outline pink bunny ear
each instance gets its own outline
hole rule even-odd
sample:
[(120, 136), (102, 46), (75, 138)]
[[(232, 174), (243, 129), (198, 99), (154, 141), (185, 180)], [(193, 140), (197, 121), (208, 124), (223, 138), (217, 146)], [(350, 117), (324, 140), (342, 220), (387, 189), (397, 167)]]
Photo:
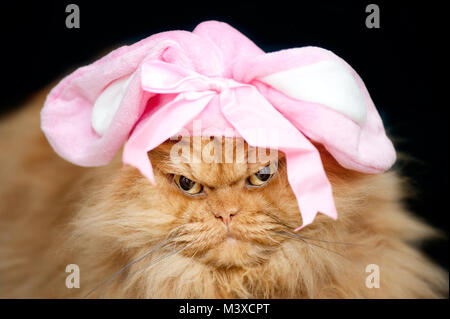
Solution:
[(168, 62), (195, 70), (199, 70), (208, 75), (219, 75), (223, 69), (218, 57), (212, 53), (211, 43), (190, 32), (182, 31), (172, 31), (154, 35), (131, 46), (125, 46), (118, 49), (92, 64), (78, 69), (59, 83), (50, 93), (41, 112), (41, 127), (50, 144), (59, 155), (69, 161), (82, 166), (98, 166), (107, 164), (127, 139), (134, 126), (144, 112), (147, 102), (154, 94), (143, 91), (141, 87), (141, 64), (147, 60), (160, 60)]
[(351, 169), (369, 173), (376, 173), (384, 171), (392, 166), (396, 158), (395, 150), (391, 142), (387, 137), (380, 117), (363, 82), (354, 70), (344, 61), (328, 50), (314, 47), (307, 47), (287, 50), (261, 55), (250, 61), (236, 65), (234, 73), (238, 81), (249, 82), (257, 86), (264, 96), (300, 130), (311, 139), (324, 145), (342, 166)]
[(135, 76), (138, 72), (140, 62), (146, 57), (158, 59), (162, 51), (170, 44), (150, 38), (128, 47), (119, 48), (93, 64), (80, 68), (60, 82), (50, 93), (41, 112), (41, 127), (54, 150), (62, 157), (78, 165), (87, 166), (95, 166), (104, 165), (108, 163), (127, 138), (129, 133), (140, 116), (149, 95), (140, 89), (140, 76)]

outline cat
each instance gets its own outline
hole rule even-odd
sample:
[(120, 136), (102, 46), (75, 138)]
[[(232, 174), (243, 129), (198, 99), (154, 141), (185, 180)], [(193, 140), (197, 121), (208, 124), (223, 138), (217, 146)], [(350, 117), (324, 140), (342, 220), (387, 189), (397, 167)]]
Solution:
[[(419, 251), (418, 244), (427, 239), (439, 237), (441, 233), (407, 212), (403, 203), (409, 188), (407, 181), (394, 170), (376, 176), (348, 170), (339, 165), (322, 146), (317, 145), (328, 177), (331, 183), (339, 216), (336, 221), (320, 213), (313, 223), (297, 232), (292, 231), (302, 223), (296, 200), (287, 180), (283, 155), (280, 151), (274, 172), (267, 171), (268, 163), (175, 163), (169, 154), (175, 141), (167, 141), (149, 153), (158, 185), (154, 186), (134, 168), (122, 164), (120, 154), (107, 166), (95, 168), (78, 167), (60, 158), (49, 146), (39, 127), (39, 112), (49, 90), (45, 90), (32, 98), (19, 110), (3, 118), (0, 125), (0, 297), (5, 298), (429, 298), (441, 298), (448, 295), (448, 273), (430, 261)], [(66, 266), (78, 265), (80, 278), (80, 288), (68, 288)], [(371, 265), (378, 265), (380, 286), (372, 287), (368, 282)]]

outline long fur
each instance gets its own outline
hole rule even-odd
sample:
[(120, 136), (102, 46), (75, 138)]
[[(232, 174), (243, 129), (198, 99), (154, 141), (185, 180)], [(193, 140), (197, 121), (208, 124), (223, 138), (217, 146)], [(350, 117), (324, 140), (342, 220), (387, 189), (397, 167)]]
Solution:
[[(175, 164), (168, 155), (171, 144), (167, 143), (150, 153), (158, 187), (153, 186), (132, 167), (122, 167), (120, 155), (108, 166), (99, 168), (84, 168), (75, 166), (59, 158), (50, 147), (39, 129), (39, 111), (47, 92), (43, 92), (31, 99), (23, 109), (7, 116), (0, 123), (0, 297), (19, 298), (35, 297), (54, 298), (78, 297), (137, 298), (439, 298), (448, 295), (448, 273), (432, 263), (416, 248), (424, 240), (439, 236), (438, 232), (413, 216), (404, 208), (403, 201), (408, 194), (406, 181), (393, 171), (378, 175), (365, 175), (342, 168), (319, 146), (325, 168), (332, 185), (339, 216), (337, 222), (320, 214), (313, 224), (298, 232), (292, 230), (302, 223), (295, 198), (288, 184), (282, 159), (277, 173), (267, 185), (258, 189), (248, 189), (245, 185), (246, 177), (258, 170), (258, 164), (233, 163), (227, 164)], [(181, 174), (204, 184), (206, 196), (187, 197), (171, 181), (170, 174)], [(76, 264), (80, 267), (81, 288), (68, 289), (65, 284), (67, 264)], [(215, 211), (233, 209), (238, 212), (231, 223), (234, 239), (227, 238), (226, 227), (214, 215)], [(380, 288), (366, 288), (366, 266), (375, 263), (380, 269)]]

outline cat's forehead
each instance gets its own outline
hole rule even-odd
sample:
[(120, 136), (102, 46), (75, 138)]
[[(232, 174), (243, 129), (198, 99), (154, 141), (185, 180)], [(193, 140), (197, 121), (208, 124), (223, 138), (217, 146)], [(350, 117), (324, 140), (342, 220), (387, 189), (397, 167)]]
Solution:
[(165, 173), (182, 175), (205, 185), (212, 187), (218, 187), (235, 183), (243, 179), (256, 172), (273, 161), (277, 161), (283, 157), (282, 153), (272, 150), (267, 150), (249, 147), (247, 143), (241, 139), (235, 138), (215, 138), (211, 139), (207, 138), (190, 138), (165, 142), (155, 150), (151, 152), (150, 157), (154, 165)]

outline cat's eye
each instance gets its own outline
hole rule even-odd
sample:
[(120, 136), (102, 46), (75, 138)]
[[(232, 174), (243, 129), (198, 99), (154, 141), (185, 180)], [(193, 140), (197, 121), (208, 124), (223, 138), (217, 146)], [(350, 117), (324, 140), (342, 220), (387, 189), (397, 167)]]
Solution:
[(266, 184), (275, 173), (277, 169), (277, 165), (276, 162), (271, 162), (271, 163), (260, 170), (256, 173), (251, 175), (247, 180), (247, 181), (249, 185), (258, 187), (263, 185)]
[(200, 184), (184, 176), (180, 175), (175, 175), (174, 177), (174, 181), (177, 186), (184, 192), (187, 194), (192, 195), (200, 194), (203, 190), (203, 186)]

